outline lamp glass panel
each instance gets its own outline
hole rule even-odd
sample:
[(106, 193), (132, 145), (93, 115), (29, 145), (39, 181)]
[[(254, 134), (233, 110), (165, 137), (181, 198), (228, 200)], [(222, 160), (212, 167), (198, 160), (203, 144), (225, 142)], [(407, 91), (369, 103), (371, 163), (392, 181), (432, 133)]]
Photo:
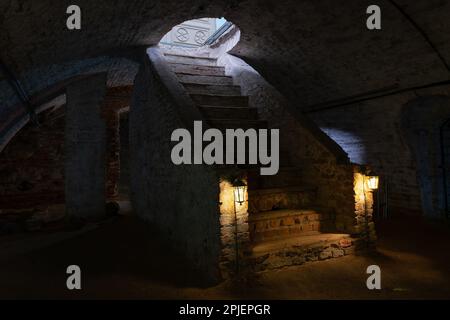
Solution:
[(236, 186), (234, 190), (235, 192), (235, 201), (240, 204), (242, 204), (245, 200), (245, 186)]
[(368, 185), (370, 189), (374, 190), (378, 189), (379, 183), (379, 178), (376, 176), (370, 176), (368, 179)]

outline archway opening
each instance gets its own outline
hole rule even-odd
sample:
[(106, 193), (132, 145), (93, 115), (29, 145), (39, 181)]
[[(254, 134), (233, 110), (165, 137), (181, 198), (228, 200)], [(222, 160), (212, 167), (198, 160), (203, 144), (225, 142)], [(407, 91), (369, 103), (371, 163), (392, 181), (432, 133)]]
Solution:
[(169, 32), (164, 35), (159, 43), (159, 47), (166, 53), (182, 55), (217, 58), (231, 50), (240, 40), (240, 32), (238, 27), (231, 22), (222, 17), (220, 18), (207, 18), (199, 18), (183, 22), (173, 27)]

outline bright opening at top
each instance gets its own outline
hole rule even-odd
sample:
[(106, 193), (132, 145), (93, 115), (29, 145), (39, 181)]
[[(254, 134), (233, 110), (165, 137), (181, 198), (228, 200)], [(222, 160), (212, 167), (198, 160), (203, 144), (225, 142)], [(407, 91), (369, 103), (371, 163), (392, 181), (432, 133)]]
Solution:
[(219, 37), (230, 28), (232, 24), (223, 18), (202, 18), (186, 21), (172, 28), (170, 32), (165, 35), (160, 42), (160, 45), (174, 47), (197, 48), (209, 44)]

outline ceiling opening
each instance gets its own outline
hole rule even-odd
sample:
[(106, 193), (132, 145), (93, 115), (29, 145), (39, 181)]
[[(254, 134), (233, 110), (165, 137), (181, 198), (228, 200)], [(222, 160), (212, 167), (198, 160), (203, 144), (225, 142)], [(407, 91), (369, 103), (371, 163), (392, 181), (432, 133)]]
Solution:
[(160, 41), (159, 47), (166, 51), (197, 55), (217, 56), (229, 51), (237, 44), (240, 38), (240, 31), (234, 24), (223, 18), (200, 18), (186, 21), (173, 27)]

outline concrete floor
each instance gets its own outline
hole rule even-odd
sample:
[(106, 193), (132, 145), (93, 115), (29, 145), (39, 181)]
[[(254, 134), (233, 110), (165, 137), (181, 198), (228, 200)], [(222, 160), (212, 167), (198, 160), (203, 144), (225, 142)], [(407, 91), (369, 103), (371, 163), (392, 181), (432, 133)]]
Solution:
[[(76, 298), (149, 299), (238, 299), (242, 298), (265, 299), (426, 299), (450, 299), (450, 230), (448, 226), (425, 223), (417, 219), (389, 221), (378, 225), (379, 235), (378, 252), (369, 256), (348, 256), (338, 259), (312, 263), (259, 274), (246, 285), (229, 282), (207, 289), (197, 288), (187, 283), (183, 275), (185, 271), (180, 261), (167, 255), (155, 241), (142, 241), (147, 229), (133, 217), (121, 217), (93, 229), (89, 229), (72, 237), (62, 236), (60, 241), (45, 240), (48, 235), (37, 234), (21, 240), (17, 254), (13, 254), (14, 244), (10, 245), (7, 258), (1, 249), (0, 264), (0, 298), (6, 299), (29, 298), (55, 298), (72, 299)], [(78, 264), (82, 270), (82, 291), (72, 293), (66, 289), (66, 267), (72, 264)], [(367, 276), (364, 270), (371, 264), (380, 265), (382, 272), (382, 291), (369, 291), (365, 285)], [(43, 242), (43, 246), (30, 246), (29, 252), (24, 252), (23, 247), (27, 241), (35, 243)]]

